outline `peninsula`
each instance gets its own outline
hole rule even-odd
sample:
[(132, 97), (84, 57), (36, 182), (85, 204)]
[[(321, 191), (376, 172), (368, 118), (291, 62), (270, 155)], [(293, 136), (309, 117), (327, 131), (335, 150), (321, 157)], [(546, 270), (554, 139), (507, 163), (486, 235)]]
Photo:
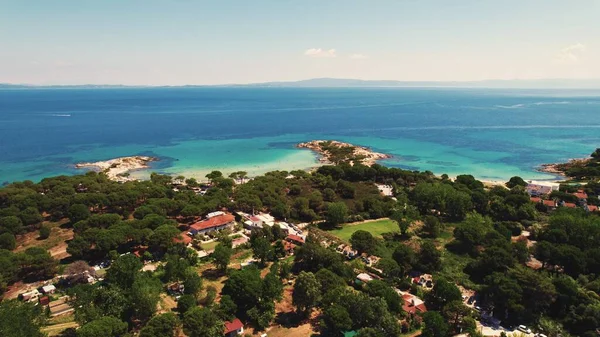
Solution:
[(594, 180), (600, 177), (600, 149), (597, 149), (587, 158), (572, 159), (565, 163), (544, 164), (540, 166), (540, 171), (560, 175), (579, 180)]
[(348, 163), (351, 165), (358, 163), (369, 166), (373, 165), (379, 160), (391, 158), (391, 155), (375, 152), (369, 148), (333, 140), (314, 140), (312, 141), (298, 144), (297, 148), (307, 148), (321, 155), (319, 161), (323, 164), (330, 163), (335, 164), (344, 163)]
[(149, 162), (158, 161), (158, 158), (145, 156), (131, 156), (129, 157), (123, 157), (102, 161), (87, 163), (79, 163), (74, 166), (77, 168), (89, 168), (106, 174), (109, 179), (116, 181), (129, 181), (134, 179), (129, 177), (129, 172), (135, 170), (149, 168)]

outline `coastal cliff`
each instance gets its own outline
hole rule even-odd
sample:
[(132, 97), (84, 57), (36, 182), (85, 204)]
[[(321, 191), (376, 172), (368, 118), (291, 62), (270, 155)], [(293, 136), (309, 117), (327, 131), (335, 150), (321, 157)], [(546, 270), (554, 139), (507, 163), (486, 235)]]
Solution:
[(122, 157), (109, 160), (87, 163), (79, 163), (74, 166), (77, 168), (87, 168), (103, 172), (107, 175), (109, 179), (116, 181), (126, 181), (135, 180), (129, 177), (129, 172), (135, 170), (144, 169), (149, 167), (148, 163), (159, 160), (157, 159), (159, 158), (143, 156), (132, 156), (128, 157)]
[(379, 160), (391, 158), (391, 155), (375, 152), (368, 148), (338, 141), (332, 140), (313, 140), (313, 141), (297, 144), (297, 148), (307, 148), (321, 155), (319, 161), (324, 164), (329, 163), (337, 164), (342, 163), (348, 163), (351, 165), (358, 163), (369, 166), (374, 164)]

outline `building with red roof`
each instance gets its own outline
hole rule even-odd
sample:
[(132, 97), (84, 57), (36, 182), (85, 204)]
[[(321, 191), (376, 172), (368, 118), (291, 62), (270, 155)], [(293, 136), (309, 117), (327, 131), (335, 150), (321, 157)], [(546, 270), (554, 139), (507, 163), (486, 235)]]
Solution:
[(198, 234), (202, 234), (218, 230), (222, 230), (227, 228), (232, 229), (235, 224), (235, 217), (230, 214), (224, 214), (220, 215), (214, 216), (202, 221), (194, 223), (190, 227), (190, 231), (193, 235)]
[(585, 206), (587, 211), (590, 212), (598, 212), (598, 206), (594, 205), (587, 205)]
[(182, 243), (187, 246), (189, 244), (192, 242), (192, 238), (189, 236), (183, 233), (179, 235), (175, 237), (174, 237), (172, 241), (175, 243)]
[(543, 200), (543, 204), (547, 207), (551, 209), (557, 208), (555, 207), (557, 206), (555, 201), (553, 200)]
[(576, 196), (580, 201), (584, 201), (587, 200), (588, 196), (586, 192), (582, 190), (578, 190), (577, 192), (573, 193), (572, 194)]
[(243, 334), (244, 331), (243, 324), (238, 318), (236, 318), (232, 321), (225, 321), (224, 324), (225, 325), (224, 330), (224, 336), (229, 337), (231, 337)]
[(538, 203), (539, 203), (543, 200), (541, 198), (537, 197), (530, 197), (531, 202)]
[(283, 241), (283, 243), (284, 249), (287, 255), (293, 255), (295, 250), (296, 246), (294, 243), (286, 241)]
[(409, 314), (410, 315), (414, 315), (418, 313), (423, 313), (427, 312), (427, 309), (423, 301), (419, 299), (415, 296), (410, 294), (403, 294), (402, 298), (404, 302), (403, 306), (403, 310)]
[(577, 205), (573, 203), (569, 203), (565, 202), (563, 204), (564, 207), (571, 208), (577, 208)]
[(305, 239), (303, 237), (296, 235), (291, 234), (286, 237), (286, 241), (299, 245), (303, 245), (305, 243)]
[(44, 297), (40, 297), (39, 300), (40, 305), (44, 306), (48, 306), (50, 302), (50, 300), (49, 296), (42, 296)]

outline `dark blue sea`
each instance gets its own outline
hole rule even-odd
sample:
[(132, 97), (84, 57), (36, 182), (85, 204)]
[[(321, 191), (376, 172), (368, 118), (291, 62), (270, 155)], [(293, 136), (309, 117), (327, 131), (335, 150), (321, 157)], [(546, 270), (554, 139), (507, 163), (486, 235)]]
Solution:
[[(277, 169), (301, 169), (315, 166), (315, 154), (294, 147), (295, 143), (316, 139), (335, 139), (371, 147), (394, 157), (381, 163), (391, 166), (451, 175), (470, 173), (481, 179), (502, 180), (517, 175), (533, 179), (553, 178), (536, 170), (540, 164), (587, 156), (600, 144), (600, 91), (580, 90), (419, 89), (415, 88), (132, 88), (107, 89), (0, 89), (0, 183), (27, 179), (37, 181), (52, 175), (82, 173), (72, 165), (84, 161), (96, 161), (141, 154), (162, 158), (151, 169), (159, 172), (201, 177), (213, 168), (228, 171), (242, 169), (254, 175)], [(137, 172), (141, 176), (149, 172)]]

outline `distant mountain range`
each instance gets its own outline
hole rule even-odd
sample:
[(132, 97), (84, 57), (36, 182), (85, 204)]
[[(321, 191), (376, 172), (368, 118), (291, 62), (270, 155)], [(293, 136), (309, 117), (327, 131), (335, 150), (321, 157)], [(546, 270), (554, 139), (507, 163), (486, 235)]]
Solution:
[(265, 87), (306, 88), (344, 88), (392, 87), (405, 88), (413, 87), (446, 88), (511, 88), (534, 89), (600, 89), (600, 79), (546, 79), (524, 80), (494, 80), (472, 81), (411, 81), (377, 80), (343, 79), (333, 78), (317, 78), (305, 80), (284, 82), (271, 82), (247, 84), (203, 85), (161, 86), (137, 86), (115, 85), (39, 85), (17, 84), (6, 84), (0, 83), (0, 89), (54, 88), (86, 88), (90, 89), (103, 88), (119, 88), (168, 87)]

